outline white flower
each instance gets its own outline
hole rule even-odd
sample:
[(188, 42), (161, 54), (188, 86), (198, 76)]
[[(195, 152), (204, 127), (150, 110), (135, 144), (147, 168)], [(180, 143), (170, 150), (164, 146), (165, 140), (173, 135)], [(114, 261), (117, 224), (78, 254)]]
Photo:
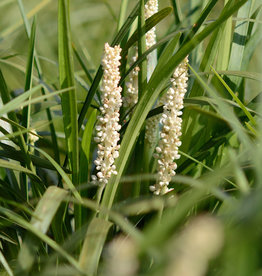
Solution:
[[(154, 14), (158, 12), (158, 0), (148, 0), (148, 1), (145, 5), (145, 19), (147, 19), (154, 15)], [(146, 43), (147, 49), (148, 49), (153, 46), (156, 42), (156, 28), (154, 27), (146, 33)]]
[(178, 116), (182, 116), (183, 102), (184, 96), (187, 90), (188, 72), (188, 59), (187, 56), (184, 60), (176, 69), (171, 80), (173, 86), (169, 88), (165, 97), (165, 102), (163, 108), (163, 113), (160, 121), (162, 125), (162, 129), (160, 134), (160, 138), (158, 146), (156, 149), (156, 155), (155, 155), (158, 159), (158, 180), (155, 185), (150, 187), (150, 190), (154, 192), (157, 195), (166, 193), (172, 190), (168, 188), (169, 183), (171, 180), (172, 176), (174, 176), (177, 165), (174, 160), (176, 160), (180, 158), (178, 151), (179, 146), (181, 146), (181, 142), (179, 138), (181, 135), (181, 131), (182, 119)]
[(39, 140), (39, 136), (38, 138), (37, 133), (35, 129), (32, 129), (28, 134), (28, 139), (30, 144), (33, 145), (34, 145), (35, 142)]
[[(134, 106), (138, 101), (138, 73), (140, 69), (139, 66), (137, 66), (130, 72), (129, 76), (129, 80), (130, 81), (126, 82), (127, 91), (126, 89), (126, 95), (124, 98), (124, 106), (128, 108), (130, 108)], [(135, 62), (137, 59), (138, 54), (136, 48), (136, 55), (132, 57), (132, 62)]]
[[(154, 146), (157, 137), (159, 120), (160, 120), (160, 116), (156, 115), (148, 119), (146, 123), (146, 128), (145, 137), (151, 147)], [(158, 12), (158, 0), (148, 0), (148, 1), (145, 6), (145, 19), (147, 19), (154, 15), (154, 14)], [(146, 48), (147, 50), (153, 46), (156, 42), (156, 27), (151, 28), (146, 34)], [(150, 77), (154, 68), (154, 65), (152, 69), (152, 64), (153, 60), (155, 60), (154, 56), (154, 52), (152, 52), (147, 56), (148, 68), (148, 77)], [(158, 102), (156, 106), (160, 106), (162, 102)]]
[(101, 89), (103, 106), (99, 108), (102, 114), (98, 119), (98, 123), (96, 127), (97, 135), (96, 133), (95, 141), (99, 143), (98, 145), (97, 158), (94, 162), (98, 171), (97, 176), (92, 176), (93, 181), (97, 180), (102, 184), (107, 184), (108, 180), (112, 174), (117, 174), (114, 162), (117, 157), (120, 146), (118, 142), (120, 138), (119, 131), (121, 127), (119, 123), (119, 111), (122, 104), (121, 95), (121, 87), (118, 86), (120, 79), (120, 74), (119, 70), (121, 55), (120, 57), (121, 50), (120, 46), (111, 47), (106, 42), (104, 50), (104, 56), (102, 60), (102, 65), (104, 72)]

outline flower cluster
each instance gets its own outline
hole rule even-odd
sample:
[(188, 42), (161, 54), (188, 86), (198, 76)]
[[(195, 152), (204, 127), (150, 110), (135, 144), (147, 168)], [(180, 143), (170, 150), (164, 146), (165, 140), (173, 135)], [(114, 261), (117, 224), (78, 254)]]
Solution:
[[(130, 72), (129, 76), (129, 80), (126, 84), (127, 89), (125, 98), (124, 99), (124, 107), (130, 108), (134, 106), (137, 103), (138, 99), (138, 73), (140, 69), (139, 66), (137, 66)], [(138, 54), (137, 53), (137, 48), (136, 50), (136, 54), (137, 55), (133, 56), (132, 60), (134, 63), (137, 59)]]
[[(147, 19), (154, 15), (154, 14), (158, 12), (158, 0), (148, 0), (148, 1), (145, 5), (145, 19)], [(148, 49), (153, 46), (156, 42), (156, 28), (154, 27), (146, 33), (146, 45), (147, 49)]]
[(121, 50), (120, 46), (111, 47), (106, 42), (104, 50), (104, 56), (102, 60), (102, 65), (104, 73), (101, 87), (103, 107), (100, 107), (101, 114), (98, 118), (98, 123), (96, 127), (97, 134), (96, 135), (95, 140), (98, 144), (97, 158), (94, 162), (98, 172), (96, 176), (92, 175), (92, 180), (94, 181), (98, 180), (102, 184), (107, 184), (108, 180), (112, 174), (117, 174), (115, 165), (114, 164), (115, 159), (119, 156), (119, 147), (118, 142), (120, 138), (119, 131), (121, 127), (119, 123), (119, 111), (122, 104), (121, 95), (121, 87), (118, 86), (120, 79), (120, 74), (119, 70), (121, 55), (120, 57)]
[[(150, 146), (154, 146), (156, 139), (158, 131), (158, 126), (160, 117), (161, 116), (157, 115), (148, 119), (146, 123), (146, 128), (145, 137), (147, 141), (148, 141)], [(148, 0), (148, 1), (145, 6), (145, 19), (147, 19), (154, 15), (154, 14), (158, 12), (158, 0)], [(156, 42), (156, 27), (151, 28), (146, 34), (146, 46), (147, 50), (153, 46)], [(149, 69), (151, 65), (152, 59), (154, 60), (154, 52), (151, 52), (147, 57), (148, 65), (148, 69)], [(157, 106), (161, 105), (158, 102)]]
[[(139, 66), (137, 66), (130, 72), (129, 76), (129, 80), (126, 84), (127, 89), (125, 98), (124, 99), (124, 106), (130, 108), (134, 106), (138, 101), (138, 78)], [(147, 19), (153, 15), (158, 12), (158, 0), (148, 0), (148, 1), (145, 6), (145, 19)], [(153, 46), (156, 42), (156, 28), (154, 27), (146, 33), (146, 48), (148, 49)], [(136, 54), (132, 57), (132, 62), (136, 62), (138, 55), (137, 47), (136, 49)], [(148, 62), (150, 58), (150, 57), (152, 53), (151, 52), (148, 56)]]
[(180, 65), (176, 69), (171, 80), (172, 85), (167, 92), (165, 99), (165, 103), (163, 107), (164, 110), (160, 121), (162, 125), (158, 147), (156, 147), (156, 153), (155, 157), (158, 158), (158, 180), (155, 185), (150, 187), (150, 190), (154, 192), (157, 195), (166, 193), (172, 190), (168, 188), (169, 183), (171, 180), (172, 176), (174, 176), (177, 165), (174, 160), (179, 159), (178, 149), (181, 144), (179, 137), (181, 136), (181, 131), (182, 119), (178, 116), (182, 116), (183, 102), (184, 96), (187, 90), (188, 72), (188, 58), (186, 57)]

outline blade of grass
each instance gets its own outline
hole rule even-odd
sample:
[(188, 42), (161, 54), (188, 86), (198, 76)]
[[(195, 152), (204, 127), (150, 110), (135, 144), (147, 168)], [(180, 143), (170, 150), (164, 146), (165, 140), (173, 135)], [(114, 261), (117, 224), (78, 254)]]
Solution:
[[(1, 151), (1, 156), (6, 158), (18, 161), (22, 163), (24, 160), (22, 151), (19, 151), (12, 147), (8, 145), (4, 144), (0, 142), (0, 146), (5, 150)], [(54, 166), (49, 162), (46, 160), (34, 155), (30, 154), (29, 155), (34, 165), (40, 167), (40, 168), (44, 168), (52, 170), (56, 170)], [(64, 168), (62, 169), (67, 173), (71, 173), (68, 169)]]
[(0, 167), (14, 170), (25, 173), (26, 174), (31, 178), (39, 182), (41, 182), (41, 179), (32, 171), (15, 163), (9, 161), (3, 160), (0, 159)]
[(123, 25), (125, 21), (125, 18), (127, 10), (129, 0), (122, 0), (121, 3), (120, 7), (120, 11), (118, 19), (118, 23), (117, 30), (119, 31)]
[(73, 44), (72, 43), (73, 50), (76, 57), (78, 61), (85, 73), (90, 83), (94, 82), (93, 81), (93, 79), (86, 65), (85, 66), (85, 62), (76, 48), (77, 47)]
[(97, 112), (98, 111), (94, 109), (91, 113), (87, 122), (83, 135), (81, 144), (80, 159), (80, 184), (89, 182), (88, 181), (88, 175), (90, 163), (90, 148), (91, 146), (93, 129), (96, 121)]
[[(262, 38), (262, 24), (257, 24), (257, 28), (247, 42), (244, 49), (243, 57), (241, 67), (241, 71), (246, 70), (247, 70), (249, 63), (253, 55), (255, 50), (261, 42)], [(238, 82), (239, 84), (239, 81)]]
[[(0, 91), (2, 100), (5, 105), (2, 107), (0, 109), (1, 116), (6, 113), (8, 114), (9, 119), (13, 121), (18, 124), (18, 120), (16, 114), (13, 110), (20, 104), (19, 100), (15, 100), (18, 101), (18, 102), (12, 102), (11, 99), (4, 77), (1, 70), (0, 71)], [(29, 169), (31, 169), (31, 161), (29, 155), (28, 157), (28, 152), (26, 144), (24, 138), (22, 134), (21, 133), (18, 137), (18, 143), (20, 148), (23, 155), (23, 160), (25, 160), (26, 164)], [(28, 91), (28, 92), (26, 92), (20, 96), (22, 101), (28, 97), (32, 92)], [(7, 110), (1, 113), (2, 109), (7, 108), (5, 107), (9, 105), (9, 107), (14, 107), (14, 109), (8, 110), (8, 107)], [(12, 128), (14, 132), (19, 131), (19, 128), (12, 126)], [(24, 98), (24, 96), (27, 93), (29, 94)]]
[(9, 276), (13, 276), (14, 274), (9, 265), (8, 264), (8, 263), (5, 258), (1, 250), (0, 251), (0, 261), (2, 265), (8, 274)]
[[(206, 127), (202, 130), (202, 124), (199, 122), (200, 118), (194, 113), (190, 110), (185, 109), (183, 116), (182, 135), (181, 139), (184, 141), (181, 148), (184, 152), (190, 152), (192, 153), (198, 150), (201, 144), (204, 139), (209, 139), (208, 136), (211, 129), (214, 129), (214, 126), (210, 125), (208, 121), (205, 123)], [(220, 42), (223, 38), (223, 24), (220, 25), (213, 33), (207, 46), (203, 57), (200, 66), (200, 71), (204, 72), (209, 71), (211, 65), (216, 62), (217, 53), (219, 52), (219, 46)], [(190, 90), (190, 97), (201, 96), (205, 93), (203, 88), (198, 81), (194, 81), (192, 88)], [(222, 12), (228, 12), (232, 7), (232, 1), (227, 3)], [(199, 138), (194, 141), (190, 139), (184, 139), (184, 137), (195, 137), (197, 134)], [(183, 156), (182, 159), (183, 162)]]
[(206, 5), (204, 9), (201, 13), (198, 19), (194, 24), (189, 34), (188, 34), (183, 42), (183, 44), (184, 44), (191, 40), (203, 24), (207, 17), (210, 13), (218, 1), (219, 0), (210, 0), (208, 4)]
[[(59, 151), (57, 139), (54, 125), (53, 123), (52, 114), (50, 110), (50, 108), (46, 108), (46, 113), (50, 124), (49, 124), (51, 136), (54, 152), (55, 159), (59, 164), (60, 162)], [(25, 28), (28, 38), (30, 38), (32, 32), (30, 30), (30, 25), (27, 17), (25, 11), (22, 0), (17, 0), (19, 6), (20, 12), (22, 16)], [(42, 81), (42, 71), (41, 66), (39, 61), (38, 56), (36, 49), (34, 49), (34, 62), (38, 75), (40, 81)], [(41, 88), (42, 95), (45, 95), (45, 89), (43, 88)]]
[[(28, 55), (26, 68), (25, 81), (24, 91), (26, 91), (32, 89), (33, 72), (34, 60), (35, 38), (36, 26), (35, 21), (34, 19), (31, 29), (29, 42)], [(24, 107), (22, 111), (22, 122), (21, 120), (22, 125), (26, 128), (30, 128), (31, 112), (31, 95), (29, 95), (29, 105)], [(29, 184), (25, 175), (22, 175), (23, 179), (24, 179), (24, 183), (26, 186), (26, 197), (28, 201), (29, 199)], [(29, 139), (27, 133), (24, 133), (24, 137), (27, 144), (29, 143)], [(33, 186), (32, 185), (32, 190), (34, 196), (38, 193), (36, 191), (37, 187)], [(32, 162), (30, 162), (30, 169), (35, 172), (35, 168), (33, 166)], [(28, 151), (28, 146), (27, 149)]]
[(69, 91), (71, 88), (69, 88), (61, 90), (45, 95), (34, 98), (30, 101), (23, 101), (25, 100), (31, 95), (32, 95), (41, 89), (42, 85), (38, 85), (30, 90), (25, 92), (11, 101), (6, 104), (2, 107), (0, 109), (0, 116), (4, 115), (4, 114), (17, 109), (17, 106), (22, 107), (26, 106), (26, 105), (35, 103), (40, 102), (46, 99)]
[(211, 70), (214, 72), (216, 76), (226, 89), (230, 94), (232, 97), (240, 107), (246, 115), (250, 121), (255, 127), (256, 123), (256, 122), (252, 115), (250, 113), (245, 106), (237, 96), (231, 89), (227, 84), (220, 76), (212, 66), (211, 65)]
[(25, 220), (17, 214), (10, 210), (6, 208), (2, 207), (0, 207), (0, 213), (1, 213), (14, 223), (20, 226), (29, 231), (41, 240), (46, 243), (52, 248), (56, 251), (62, 256), (74, 267), (81, 273), (85, 274), (84, 273), (79, 266), (77, 261), (70, 255), (59, 245), (56, 242), (40, 231), (33, 225)]
[(239, 164), (239, 161), (237, 157), (235, 152), (232, 150), (230, 150), (229, 153), (230, 159), (230, 163), (232, 164), (234, 171), (236, 182), (239, 187), (239, 190), (244, 194), (248, 194), (250, 191), (250, 187), (247, 179), (244, 173)]
[[(67, 191), (54, 186), (48, 188), (37, 205), (30, 223), (36, 230), (41, 232), (41, 233), (45, 234), (49, 228), (52, 220), (62, 201), (67, 194)], [(24, 273), (24, 275), (29, 272), (33, 264), (40, 244), (39, 242), (32, 233), (27, 233), (26, 237), (25, 237), (18, 255), (18, 261), (16, 271), (21, 274)]]
[[(70, 20), (70, 0), (59, 0), (58, 13), (58, 45), (59, 65), (59, 69), (60, 87), (63, 88), (74, 87), (74, 78), (73, 55), (71, 39)], [(78, 115), (77, 108), (77, 101), (76, 92), (74, 88), (67, 93), (64, 93), (61, 97), (62, 110), (63, 114), (64, 129), (67, 145), (68, 158), (71, 171), (72, 169), (72, 181), (77, 188), (79, 185), (79, 154), (78, 131), (78, 124), (77, 119)], [(75, 220), (75, 226), (77, 230), (81, 225), (81, 206), (76, 206), (74, 210)], [(81, 196), (77, 192), (77, 196)]]
[(62, 178), (65, 182), (68, 188), (69, 189), (70, 189), (72, 193), (75, 197), (75, 198), (81, 202), (82, 199), (81, 196), (77, 190), (75, 186), (67, 175), (60, 166), (61, 165), (57, 164), (55, 160), (49, 155), (44, 151), (39, 148), (34, 147), (35, 149), (36, 150), (40, 152), (56, 169), (61, 176)]
[(147, 226), (145, 230), (145, 237), (144, 241), (140, 244), (140, 248), (141, 252), (147, 252), (151, 250), (153, 246), (160, 245), (174, 229), (178, 224), (180, 222), (186, 218), (189, 211), (194, 205), (202, 199), (205, 194), (206, 196), (206, 191), (194, 189), (183, 194), (178, 200), (177, 204), (173, 208), (169, 208), (164, 211), (162, 216), (161, 223), (159, 223), (159, 218), (153, 218), (151, 222)]
[[(140, 6), (138, 20), (138, 38), (139, 36), (138, 43), (138, 57), (139, 59), (146, 50), (146, 39), (145, 32), (146, 34), (145, 25), (145, 7), (144, 0), (140, 0)], [(147, 81), (147, 62), (145, 58), (139, 65), (140, 71), (139, 69), (138, 76), (138, 97), (140, 98), (141, 96)]]
[(178, 0), (171, 0), (171, 1), (173, 8), (174, 15), (175, 19), (175, 24), (178, 25), (181, 23), (182, 19), (182, 13), (180, 4)]
[[(222, 33), (220, 41), (220, 45), (218, 49), (217, 60), (217, 68), (220, 70), (227, 70), (229, 62), (230, 52), (231, 45), (232, 31), (232, 17), (230, 17), (221, 27), (221, 31)], [(228, 0), (226, 0), (225, 3), (226, 4)]]
[[(60, 86), (62, 89), (72, 87), (74, 87), (74, 75), (73, 60), (71, 38), (70, 24), (69, 9), (69, 0), (59, 0), (58, 15), (58, 38), (59, 66)], [(79, 149), (78, 148), (78, 142), (77, 119), (77, 105), (76, 92), (74, 88), (65, 93), (61, 96), (62, 106), (64, 125), (64, 129), (67, 142), (68, 154), (71, 168), (73, 172), (73, 181), (74, 185), (78, 186), (78, 175), (79, 171), (78, 156)]]
[(98, 218), (94, 218), (89, 225), (86, 235), (86, 236), (81, 253), (79, 259), (79, 264), (82, 269), (86, 272), (86, 275), (96, 275), (99, 260), (107, 234), (109, 230), (112, 225), (112, 223)]
[(238, 136), (239, 140), (245, 145), (245, 148), (250, 149), (251, 153), (252, 152), (253, 146), (249, 138), (245, 132), (241, 124), (238, 119), (234, 114), (232, 109), (228, 106), (228, 104), (219, 97), (213, 89), (209, 87), (206, 83), (189, 64), (190, 69), (192, 72), (197, 78), (200, 83), (211, 97), (216, 100), (217, 107), (213, 106), (217, 112), (221, 114), (229, 123), (232, 129), (235, 131)]
[(2, 107), (0, 109), (0, 116), (4, 115), (4, 114), (14, 110), (17, 109), (17, 106), (20, 106), (23, 101), (26, 100), (31, 94), (31, 96), (38, 91), (41, 87), (41, 85), (39, 85), (33, 88), (28, 91), (25, 92), (11, 101), (6, 104)]
[[(241, 22), (239, 25), (237, 21), (234, 32), (231, 50), (231, 53), (229, 63), (228, 70), (239, 70), (241, 69), (243, 60), (246, 41), (248, 33), (249, 22)], [(251, 14), (252, 6), (253, 6), (255, 1), (254, 0), (250, 0), (244, 5), (240, 8), (238, 12), (237, 17), (242, 18), (250, 18)], [(237, 89), (238, 89), (241, 82), (241, 78), (230, 77), (231, 83), (232, 81), (232, 87), (230, 88)], [(244, 95), (240, 95), (240, 99), (242, 100), (244, 99)]]
[(248, 122), (245, 122), (246, 127), (252, 132), (254, 136), (258, 137), (259, 134), (258, 133)]

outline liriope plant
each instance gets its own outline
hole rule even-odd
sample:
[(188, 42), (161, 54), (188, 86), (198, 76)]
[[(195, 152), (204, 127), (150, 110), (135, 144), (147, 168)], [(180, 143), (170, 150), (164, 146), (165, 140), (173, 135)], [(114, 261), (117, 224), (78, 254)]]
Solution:
[[(259, 275), (261, 270), (260, 257), (262, 236), (259, 230), (261, 218), (261, 115), (259, 93), (261, 86), (261, 73), (257, 72), (259, 56), (255, 50), (261, 41), (260, 6), (256, 0), (200, 1), (143, 1), (115, 0), (105, 3), (59, 0), (57, 17), (53, 15), (56, 8), (51, 1), (43, 1), (29, 10), (33, 2), (4, 0), (0, 4), (1, 17), (0, 50), (0, 91), (3, 104), (0, 108), (0, 168), (0, 273), (4, 275), (181, 275)], [(16, 19), (19, 11), (25, 28)], [(36, 13), (37, 17), (31, 25), (31, 16)], [(113, 35), (112, 26), (117, 27), (117, 34)], [(58, 20), (59, 36), (55, 33)], [(7, 122), (12, 128), (5, 128)], [(117, 16), (120, 1), (120, 12)]]

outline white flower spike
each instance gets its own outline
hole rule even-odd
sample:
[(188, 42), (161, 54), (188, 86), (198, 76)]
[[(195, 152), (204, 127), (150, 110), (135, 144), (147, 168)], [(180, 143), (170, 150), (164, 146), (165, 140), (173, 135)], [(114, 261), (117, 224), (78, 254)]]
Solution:
[[(158, 0), (148, 0), (148, 1), (145, 5), (145, 19), (147, 19), (154, 15), (154, 14), (158, 12)], [(153, 46), (156, 42), (156, 27), (151, 28), (146, 34), (146, 45), (147, 49), (148, 49)]]
[(108, 180), (112, 174), (117, 174), (116, 168), (114, 164), (115, 159), (118, 157), (119, 153), (118, 153), (120, 146), (118, 142), (120, 139), (119, 131), (121, 127), (119, 123), (119, 111), (122, 104), (121, 93), (122, 88), (118, 86), (120, 79), (120, 74), (119, 70), (121, 55), (120, 56), (121, 50), (120, 46), (111, 47), (106, 42), (104, 50), (104, 56), (102, 60), (102, 66), (104, 72), (101, 89), (103, 106), (99, 108), (102, 114), (98, 118), (98, 123), (96, 127), (96, 135), (95, 140), (98, 144), (97, 158), (94, 162), (98, 172), (96, 176), (92, 176), (92, 181), (97, 181), (104, 185), (108, 183)]
[(171, 180), (172, 176), (174, 176), (177, 165), (174, 160), (179, 159), (178, 149), (181, 145), (181, 140), (180, 142), (182, 120), (180, 117), (182, 113), (184, 96), (187, 90), (188, 72), (188, 57), (186, 57), (180, 65), (176, 69), (171, 80), (173, 86), (169, 88), (165, 97), (165, 102), (163, 108), (163, 113), (160, 121), (162, 125), (158, 147), (156, 147), (156, 155), (155, 155), (158, 159), (158, 179), (155, 185), (150, 187), (150, 190), (157, 195), (164, 194), (172, 190), (168, 188), (169, 183)]

